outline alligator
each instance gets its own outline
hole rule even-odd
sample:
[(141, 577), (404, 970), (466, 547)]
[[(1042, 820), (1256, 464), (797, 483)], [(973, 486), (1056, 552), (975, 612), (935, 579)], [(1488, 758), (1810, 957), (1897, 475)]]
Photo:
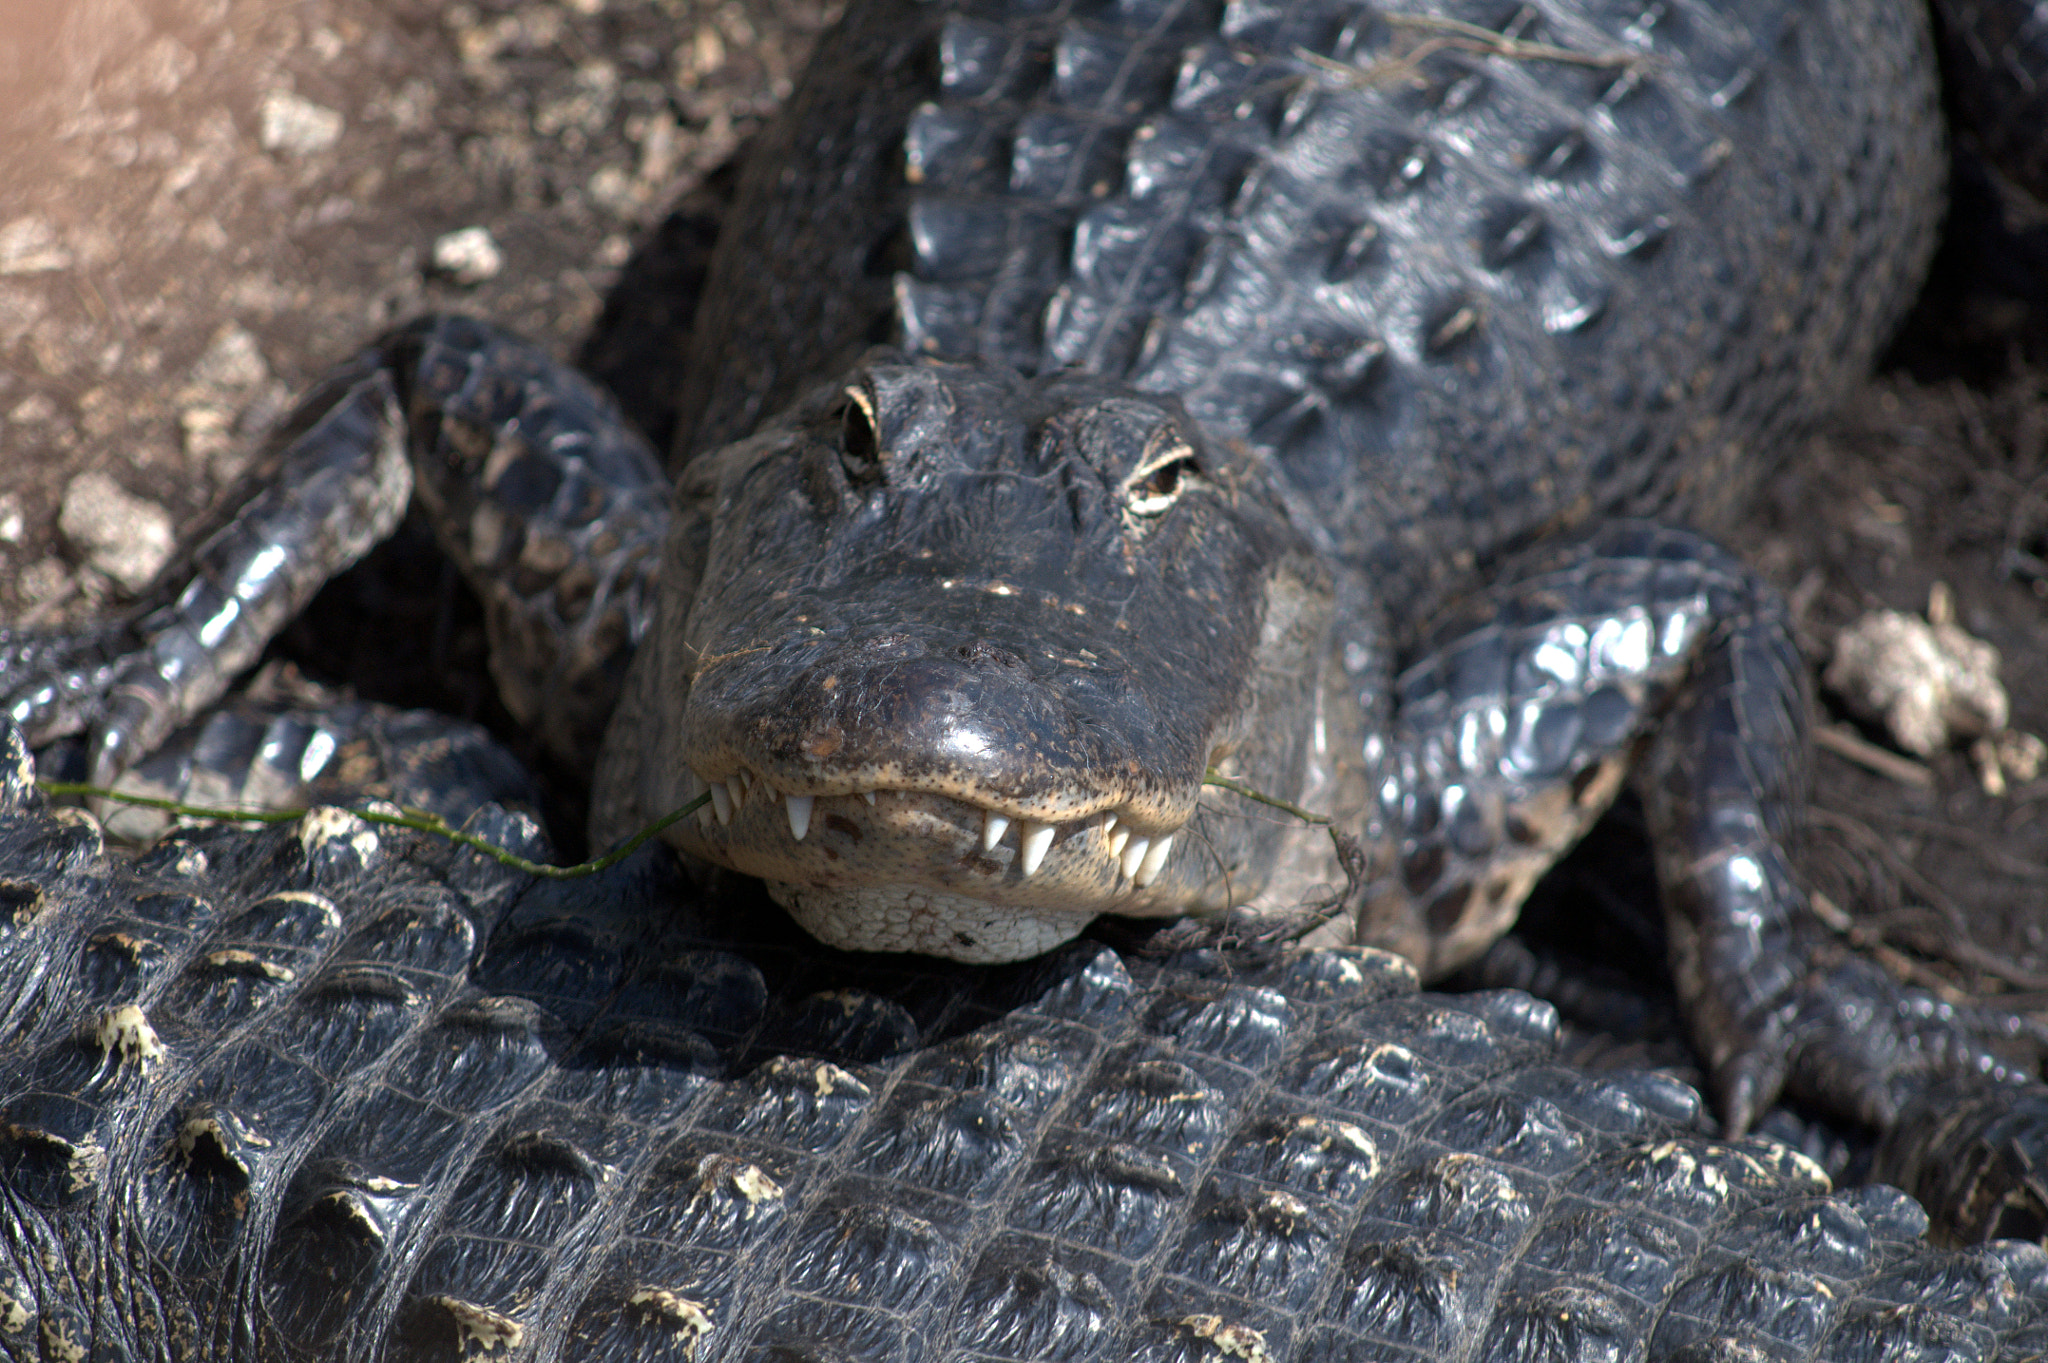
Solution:
[[(1940, 1251), (1918, 1202), (1881, 1183), (1837, 1193), (1814, 1162), (1769, 1139), (1720, 1137), (1692, 1089), (1653, 1071), (1594, 1074), (1559, 1062), (1555, 1009), (1521, 992), (1425, 995), (1406, 959), (1366, 946), (1244, 957), (1209, 949), (1157, 961), (1084, 940), (1020, 965), (975, 967), (909, 957), (831, 960), (754, 902), (694, 901), (668, 861), (644, 854), (590, 880), (537, 879), (432, 835), (375, 825), (330, 807), (274, 829), (180, 831), (136, 860), (109, 854), (91, 816), (43, 802), (26, 742), (10, 726), (0, 758), (6, 1125), (0, 1132), (0, 1345), (11, 1358), (1109, 1359), (2038, 1357), (2048, 1338), (2048, 1252), (2018, 1239)], [(545, 854), (536, 823), (488, 805), (469, 827), (503, 846)]]
[[(1865, 966), (1817, 957), (1788, 851), (1801, 802), (1804, 675), (1777, 597), (1694, 526), (1734, 512), (1770, 450), (1859, 373), (1912, 291), (1933, 236), (1941, 157), (1924, 18), (1903, 5), (1524, 7), (1503, 18), (1330, 4), (862, 2), (834, 33), (749, 165), (701, 309), (670, 472), (594, 387), (518, 340), (458, 317), (405, 326), (335, 372), (282, 427), (232, 514), (132, 613), (81, 635), (0, 637), (11, 737), (4, 1232), (15, 1280), (1, 1338), (113, 1353), (286, 1357), (509, 1349), (545, 1356), (1338, 1356), (1359, 1353), (2032, 1349), (2039, 1252), (2006, 1242), (1951, 1257), (1912, 1244), (1925, 1218), (1882, 1189), (1832, 1197), (1811, 1165), (1742, 1133), (1783, 1088), (1892, 1133), (1890, 1172), (1934, 1198), (1950, 1233), (2036, 1232), (2040, 1088), (1961, 1019)], [(92, 821), (39, 803), (27, 746), (85, 729), (92, 773), (109, 780), (210, 705), (321, 580), (388, 532), (415, 500), (485, 597), (507, 707), (566, 758), (597, 752), (595, 842), (701, 801), (670, 836), (689, 862), (747, 874), (828, 946), (953, 959), (877, 965), (776, 941), (764, 964), (734, 953), (764, 930), (648, 862), (566, 889), (323, 809), (286, 832), (178, 834), (129, 867), (108, 860)], [(1534, 879), (1607, 805), (1633, 768), (1659, 850), (1677, 983), (1719, 1107), (1720, 1140), (1667, 1081), (1591, 1078), (1555, 1064), (1553, 1016), (1525, 996), (1413, 994), (1499, 937)], [(1077, 937), (1095, 916), (1189, 914), (1264, 925), (1261, 951), (1127, 957)], [(353, 735), (316, 716), (257, 759), (306, 774), (362, 756)], [(1269, 812), (1273, 798), (1344, 819), (1340, 837)], [(472, 822), (531, 847), (537, 830), (489, 805)]]

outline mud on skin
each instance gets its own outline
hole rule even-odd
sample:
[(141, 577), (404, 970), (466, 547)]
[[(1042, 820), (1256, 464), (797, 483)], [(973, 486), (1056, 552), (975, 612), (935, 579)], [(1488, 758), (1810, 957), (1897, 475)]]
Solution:
[[(1533, 878), (1596, 816), (1636, 757), (1666, 879), (1676, 975), (1727, 1126), (1740, 1131), (1785, 1081), (1854, 1118), (1889, 1127), (1953, 1075), (2032, 1101), (1981, 1037), (1871, 971), (1819, 962), (1787, 851), (1803, 796), (1804, 674), (1776, 597), (1691, 528), (1755, 477), (1756, 454), (1796, 429), (1859, 370), (1912, 289), (1935, 216), (1938, 137), (1919, 18), (1871, 4), (1731, 17), (1686, 10), (1609, 23), (1568, 8), (1519, 11), (1506, 36), (1576, 50), (1585, 62), (1441, 51), (1384, 88), (1342, 74), (1405, 42), (1389, 18), (1345, 10), (924, 8), (877, 1), (851, 13), (764, 142), (741, 190), (692, 353), (671, 525), (658, 462), (591, 387), (505, 335), (455, 318), (401, 329), (343, 371), (287, 425), (245, 510), (134, 615), (86, 638), (6, 637), (9, 709), (37, 741), (83, 728), (102, 772), (123, 766), (208, 703), (324, 572), (418, 501), (486, 599), (509, 706), (563, 751), (582, 756), (624, 685), (596, 795), (601, 838), (706, 792), (712, 803), (680, 850), (754, 875), (829, 941), (990, 959), (1046, 950), (1099, 910), (1281, 909), (1342, 895), (1340, 923), (1441, 973), (1502, 931)], [(1367, 859), (1355, 884), (1319, 838), (1199, 786), (1207, 767), (1348, 817)], [(894, 349), (848, 368), (878, 335)]]

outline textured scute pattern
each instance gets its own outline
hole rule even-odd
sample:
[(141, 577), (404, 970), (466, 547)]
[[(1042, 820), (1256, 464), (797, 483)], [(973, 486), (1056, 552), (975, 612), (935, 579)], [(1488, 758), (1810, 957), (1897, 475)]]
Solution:
[[(1816, 1168), (1769, 1142), (1713, 1140), (1692, 1091), (1653, 1075), (1591, 1077), (1556, 1064), (1554, 1013), (1525, 994), (1418, 995), (1408, 966), (1377, 951), (1324, 952), (1257, 967), (1213, 954), (1147, 965), (1086, 942), (1042, 962), (982, 971), (913, 961), (833, 959), (771, 928), (712, 937), (661, 861), (642, 858), (591, 882), (536, 882), (438, 842), (328, 811), (264, 832), (184, 832), (129, 865), (108, 858), (90, 821), (41, 808), (18, 740), (0, 756), (0, 1206), (0, 1352), (9, 1357), (738, 1359), (1451, 1359), (2018, 1358), (2048, 1345), (2048, 1256), (2008, 1242), (1951, 1254), (1924, 1245), (1919, 1208), (1889, 1188), (1829, 1196)], [(530, 845), (526, 824), (487, 810), (480, 828)]]
[[(1913, 7), (1842, 1), (1353, 4), (1352, 0), (867, 1), (820, 52), (734, 211), (743, 229), (715, 266), (696, 347), (703, 447), (746, 432), (871, 330), (884, 309), (909, 349), (1044, 370), (1074, 364), (1180, 398), (1205, 429), (1267, 450), (1341, 555), (1373, 566), (1396, 610), (1443, 575), (1598, 506), (1633, 514), (1726, 498), (1757, 472), (1775, 440), (1825, 407), (1868, 360), (1909, 296), (1932, 243), (1941, 155), (1923, 16)], [(1524, 47), (1489, 55), (1474, 29)]]

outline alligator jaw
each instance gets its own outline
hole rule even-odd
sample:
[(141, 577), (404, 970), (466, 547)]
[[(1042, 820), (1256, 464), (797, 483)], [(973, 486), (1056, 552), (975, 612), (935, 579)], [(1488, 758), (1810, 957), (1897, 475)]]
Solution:
[(823, 794), (786, 794), (766, 777), (741, 766), (722, 781), (699, 779), (712, 796), (693, 826), (678, 830), (675, 840), (684, 851), (766, 880), (771, 894), (820, 940), (849, 949), (926, 952), (963, 960), (998, 961), (1033, 955), (1070, 939), (1097, 913), (1154, 914), (1179, 912), (1187, 889), (1164, 874), (1180, 827), (1138, 826), (1128, 810), (1109, 809), (1050, 822), (1006, 813), (944, 794), (887, 789)]
[[(1139, 833), (1140, 820), (1127, 808), (1048, 821), (923, 792), (865, 789), (849, 793), (786, 793), (743, 766), (723, 781), (692, 773), (712, 798), (699, 812), (697, 836), (712, 846), (740, 818), (743, 835), (731, 838), (735, 866), (771, 880), (788, 878), (787, 871), (802, 862), (801, 848), (819, 822), (820, 801), (825, 801), (824, 832), (810, 843), (815, 848), (833, 831), (862, 843), (870, 837), (916, 835), (923, 823), (941, 823), (956, 846), (948, 849), (960, 856), (1006, 860), (1021, 881), (1029, 881), (1043, 868), (1052, 849), (1097, 835), (1086, 849), (1105, 865), (1114, 865), (1134, 889), (1143, 890), (1157, 881), (1179, 826)], [(778, 845), (778, 813), (787, 827), (791, 846)], [(765, 802), (768, 811), (756, 820), (748, 820), (749, 806)]]

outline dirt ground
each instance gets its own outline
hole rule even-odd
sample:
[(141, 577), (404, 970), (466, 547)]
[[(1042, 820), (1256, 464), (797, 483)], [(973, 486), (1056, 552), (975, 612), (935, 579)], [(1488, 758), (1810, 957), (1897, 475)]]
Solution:
[[(618, 381), (640, 376), (624, 400), (658, 424), (658, 382), (638, 339), (664, 325), (663, 299), (687, 282), (716, 213), (717, 169), (783, 90), (825, 17), (817, 0), (472, 0), (72, 0), (67, 4), (0, 6), (0, 620), (43, 623), (113, 604), (235, 475), (247, 442), (309, 380), (386, 324), (431, 308), (463, 308), (540, 337)], [(1963, 197), (1960, 231), (1893, 359), (1831, 426), (1793, 452), (1737, 545), (1790, 595), (1817, 666), (1844, 625), (1870, 608), (1923, 611), (1937, 582), (1953, 596), (1959, 623), (2001, 649), (2016, 729), (2048, 734), (2048, 369), (2048, 234), (1978, 188)], [(2048, 770), (1991, 793), (1963, 752), (1878, 769), (1835, 752), (1878, 738), (1830, 708), (1824, 723), (1850, 738), (1820, 753), (1813, 863), (1856, 943), (1923, 984), (2048, 1010)], [(499, 261), (474, 251), (436, 263), (436, 242), (470, 227), (486, 229)], [(638, 311), (585, 342), (614, 292)]]

